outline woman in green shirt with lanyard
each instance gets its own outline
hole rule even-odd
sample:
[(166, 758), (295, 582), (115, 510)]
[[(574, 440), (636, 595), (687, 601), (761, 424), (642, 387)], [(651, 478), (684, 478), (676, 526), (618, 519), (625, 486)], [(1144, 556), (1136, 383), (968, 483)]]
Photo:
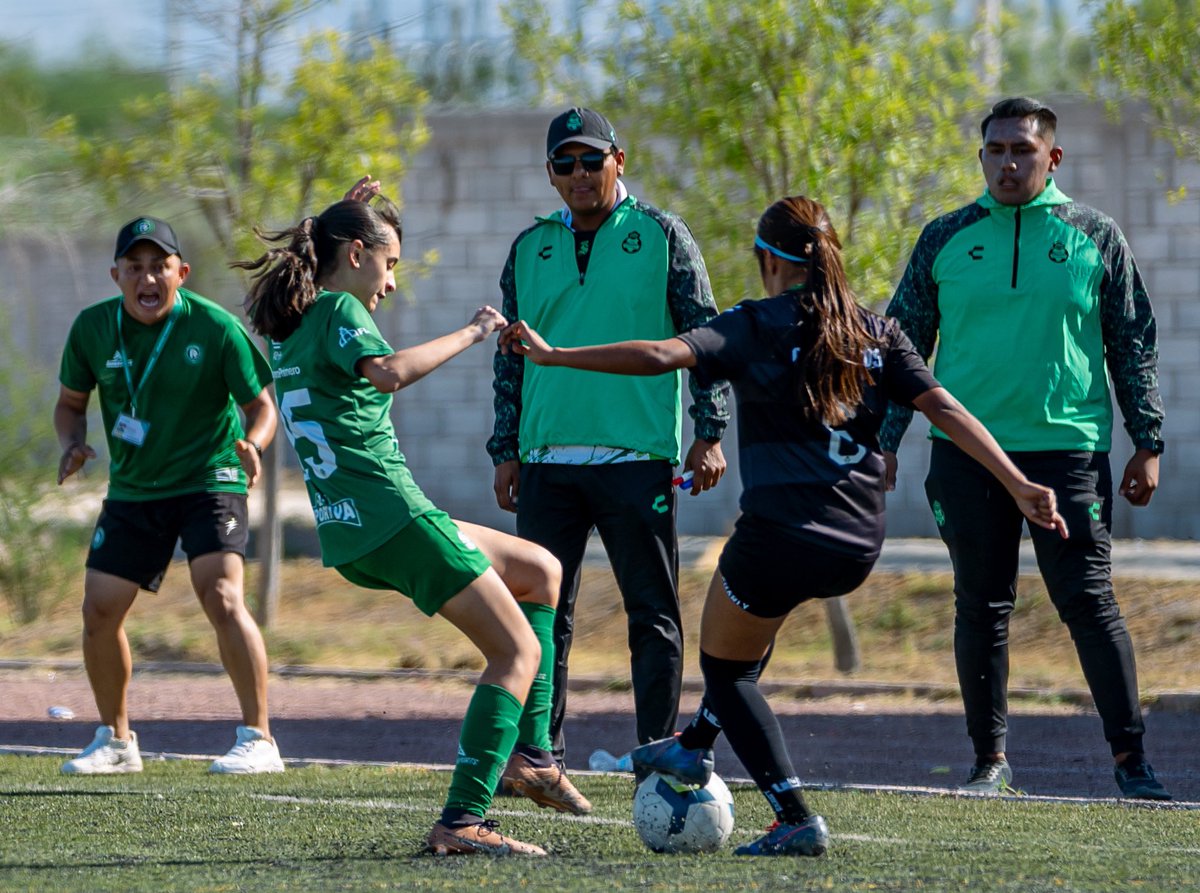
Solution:
[(514, 790), (545, 806), (579, 814), (592, 809), (551, 758), (548, 732), (553, 649), (552, 630), (561, 572), (557, 559), (541, 547), (501, 532), (449, 518), (428, 500), (413, 480), (398, 446), (390, 414), (392, 395), (505, 325), (505, 319), (491, 307), (480, 307), (464, 327), (427, 343), (393, 352), (370, 315), (395, 287), (394, 268), (400, 256), (401, 226), (394, 208), (384, 199), (376, 209), (361, 201), (345, 200), (281, 233), (261, 236), (268, 243), (282, 243), (256, 260), (236, 265), (258, 272), (245, 306), (253, 328), (271, 340), (271, 360), (284, 427), (300, 461), (317, 524), (324, 563), (358, 586), (401, 591), (426, 615), (440, 614), (466, 634), (484, 655), (486, 665), (465, 716), (447, 802), (426, 843), (438, 855), (475, 853), (545, 855), (541, 848), (502, 836), (485, 816), (505, 764), (514, 755), (504, 775)]

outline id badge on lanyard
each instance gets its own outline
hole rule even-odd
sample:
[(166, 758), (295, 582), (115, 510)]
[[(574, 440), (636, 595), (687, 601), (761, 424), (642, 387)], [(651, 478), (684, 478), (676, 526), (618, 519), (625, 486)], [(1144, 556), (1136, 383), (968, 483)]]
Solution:
[(117, 307), (117, 326), (118, 342), (121, 353), (123, 370), (130, 398), (130, 407), (128, 413), (122, 411), (118, 416), (112, 431), (112, 437), (138, 447), (144, 444), (151, 424), (146, 420), (137, 418), (137, 398), (148, 378), (164, 346), (175, 323), (180, 309), (179, 296), (176, 294), (176, 302), (164, 327), (148, 359), (140, 380), (135, 389), (129, 369), (130, 363), (122, 332), (122, 309), (119, 303)]
[(112, 432), (113, 437), (136, 446), (143, 445), (150, 426), (149, 423), (122, 412), (118, 416)]

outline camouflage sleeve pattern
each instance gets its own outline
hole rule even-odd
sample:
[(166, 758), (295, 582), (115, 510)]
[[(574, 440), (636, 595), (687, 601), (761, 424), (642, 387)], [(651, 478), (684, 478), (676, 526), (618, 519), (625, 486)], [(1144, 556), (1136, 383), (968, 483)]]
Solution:
[[(485, 446), (495, 466), (519, 458), (519, 432), (524, 364), (524, 358), (512, 352), (506, 354), (497, 349), (493, 359), (494, 423), (493, 434)], [(515, 265), (516, 247), (529, 230), (525, 230), (514, 242), (502, 272), (499, 285), (502, 295), (501, 313), (509, 322), (519, 320), (515, 280)]]
[(1104, 272), (1100, 286), (1101, 327), (1107, 364), (1127, 431), (1135, 447), (1153, 448), (1161, 439), (1164, 410), (1158, 383), (1158, 356), (1156, 323), (1145, 286), (1130, 249), (1121, 231), (1109, 217), (1085, 205), (1070, 203), (1054, 210), (1064, 221), (1085, 233), (1098, 248), (1103, 258)]
[[(886, 315), (895, 318), (922, 358), (928, 362), (933, 353), (939, 329), (938, 286), (932, 274), (934, 262), (941, 250), (956, 232), (976, 219), (979, 206), (974, 204), (932, 221), (925, 227), (918, 239), (901, 280), (886, 310)], [(890, 403), (878, 437), (881, 449), (888, 452), (895, 452), (912, 419), (913, 409)]]
[[(667, 236), (670, 267), (668, 271), (667, 288), (668, 307), (676, 332), (681, 334), (703, 325), (718, 314), (704, 260), (690, 230), (680, 217), (641, 203), (640, 209), (658, 221)], [(719, 382), (708, 388), (701, 387), (693, 376), (689, 375), (688, 382), (693, 404), (688, 410), (693, 422), (695, 438), (713, 442), (721, 440), (729, 421), (728, 402), (729, 382)]]

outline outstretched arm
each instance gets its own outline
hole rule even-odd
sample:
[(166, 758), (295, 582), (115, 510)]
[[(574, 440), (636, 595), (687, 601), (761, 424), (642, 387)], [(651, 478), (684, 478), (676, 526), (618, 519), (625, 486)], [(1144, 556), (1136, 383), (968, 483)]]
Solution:
[(468, 324), (462, 328), (433, 340), (389, 355), (365, 357), (358, 362), (356, 370), (381, 392), (388, 393), (397, 391), (419, 380), (447, 361), (506, 325), (504, 317), (492, 307), (485, 306), (478, 309)]
[(512, 324), (500, 334), (500, 349), (521, 355), (541, 366), (560, 366), (585, 370), (630, 375), (652, 376), (695, 366), (696, 360), (693, 351), (678, 337), (658, 341), (638, 340), (572, 348), (554, 348), (547, 344), (536, 331), (523, 321)]
[(1032, 522), (1047, 529), (1057, 530), (1064, 539), (1069, 535), (1065, 521), (1057, 511), (1055, 494), (1052, 489), (1030, 482), (1011, 461), (984, 426), (972, 415), (944, 388), (938, 387), (925, 392), (912, 402), (935, 426), (945, 433), (965, 452), (986, 467), (1000, 482), (1014, 499), (1023, 514)]

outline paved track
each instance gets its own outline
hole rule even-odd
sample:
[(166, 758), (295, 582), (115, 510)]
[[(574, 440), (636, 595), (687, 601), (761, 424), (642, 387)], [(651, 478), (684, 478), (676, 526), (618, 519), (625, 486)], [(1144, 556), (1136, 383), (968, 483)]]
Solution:
[[(953, 788), (969, 769), (970, 753), (958, 705), (881, 698), (805, 700), (776, 696), (772, 700), (781, 717), (801, 780), (816, 785), (869, 785)], [(458, 728), (471, 688), (459, 682), (415, 678), (372, 682), (285, 678), (272, 680), (273, 730), (287, 759), (395, 761), (444, 764), (453, 761)], [(1117, 794), (1098, 717), (1070, 707), (1032, 712), (1020, 707), (1011, 718), (1009, 755), (1015, 772), (1014, 787), (1028, 794), (1061, 797), (1111, 798)], [(180, 754), (218, 754), (233, 743), (233, 694), (223, 677), (136, 674), (130, 701), (144, 751)], [(0, 721), (0, 745), (42, 748), (80, 748), (90, 739), (96, 721), (86, 683), (78, 673), (0, 672), (0, 698), (6, 717)], [(570, 703), (568, 768), (581, 771), (595, 748), (624, 754), (634, 738), (629, 693), (573, 691)], [(1200, 714), (1160, 711), (1149, 714), (1147, 743), (1150, 758), (1178, 800), (1200, 801), (1200, 780), (1196, 744), (1200, 731)], [(744, 770), (722, 741), (717, 753), (718, 772), (727, 777), (743, 777)], [(45, 711), (56, 704), (73, 708), (78, 717), (70, 721), (51, 721)], [(685, 696), (685, 714), (695, 708), (697, 695)]]

